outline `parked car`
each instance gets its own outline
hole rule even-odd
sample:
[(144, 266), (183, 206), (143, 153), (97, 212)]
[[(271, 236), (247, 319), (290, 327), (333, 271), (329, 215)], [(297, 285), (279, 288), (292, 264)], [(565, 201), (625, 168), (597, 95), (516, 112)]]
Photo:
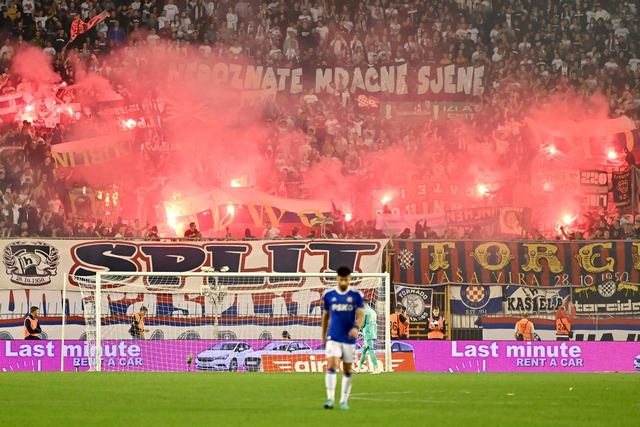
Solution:
[(262, 356), (265, 354), (276, 355), (283, 354), (312, 353), (312, 350), (307, 343), (300, 341), (275, 341), (267, 344), (260, 350), (254, 351), (247, 355), (244, 360), (244, 366), (247, 371), (260, 371), (262, 368)]
[[(413, 347), (411, 345), (404, 342), (396, 341), (392, 341), (391, 346), (392, 360), (393, 358), (393, 354), (404, 353), (410, 353), (415, 361), (415, 355)], [(375, 352), (378, 359), (383, 360), (385, 355), (384, 348), (384, 341), (378, 340), (377, 339)], [(362, 347), (359, 343), (355, 343), (356, 363), (358, 361), (362, 353)], [(321, 344), (311, 351), (315, 354), (325, 354), (325, 345)], [(356, 364), (356, 368), (359, 372), (363, 372), (361, 367)]]
[(246, 356), (253, 351), (248, 343), (236, 341), (218, 343), (209, 349), (202, 352), (197, 355), (195, 363), (196, 368), (200, 370), (221, 370), (236, 371), (238, 367), (244, 364)]
[(415, 360), (415, 355), (413, 347), (409, 344), (402, 342), (397, 341), (393, 341), (391, 344), (391, 352), (394, 353), (412, 353), (414, 354), (414, 358)]
[[(414, 351), (413, 347), (407, 343), (396, 341), (392, 341), (391, 346), (391, 352), (396, 353), (400, 352), (413, 353)], [(315, 354), (324, 354), (325, 348), (325, 344), (321, 344), (311, 351)], [(384, 342), (379, 340), (378, 340), (376, 344), (376, 353), (383, 354), (384, 346)], [(358, 354), (362, 351), (362, 347), (359, 343), (355, 343), (355, 349)]]
[[(314, 354), (325, 354), (326, 349), (326, 345), (323, 343), (313, 349), (312, 352)], [(356, 343), (355, 345), (356, 347), (355, 348), (356, 352), (360, 352), (362, 350), (362, 346), (360, 344)]]

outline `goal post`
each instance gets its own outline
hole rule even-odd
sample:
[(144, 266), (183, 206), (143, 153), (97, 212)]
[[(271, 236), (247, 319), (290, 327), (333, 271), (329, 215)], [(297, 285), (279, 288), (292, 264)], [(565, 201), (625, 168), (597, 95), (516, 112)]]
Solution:
[[(68, 276), (68, 286), (82, 292), (86, 344), (89, 369), (97, 371), (233, 371), (318, 372), (327, 368), (321, 336), (322, 294), (336, 285), (337, 277), (335, 273), (198, 272), (194, 273), (98, 272), (93, 276)], [(378, 332), (376, 355), (387, 373), (392, 370), (391, 334), (389, 320), (391, 312), (389, 273), (353, 273), (351, 287), (362, 292), (366, 301), (377, 314)], [(143, 307), (147, 308), (147, 315), (142, 319), (140, 332), (131, 331), (135, 316)], [(358, 340), (356, 357), (360, 357), (362, 340)], [(362, 365), (365, 370), (372, 369), (368, 360)]]

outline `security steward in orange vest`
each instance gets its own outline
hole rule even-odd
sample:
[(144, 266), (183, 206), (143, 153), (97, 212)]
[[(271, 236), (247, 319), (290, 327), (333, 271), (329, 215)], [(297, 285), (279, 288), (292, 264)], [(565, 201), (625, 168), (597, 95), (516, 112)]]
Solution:
[(515, 336), (516, 340), (521, 341), (534, 341), (534, 327), (533, 323), (529, 320), (526, 312), (522, 313), (523, 318), (516, 323), (515, 328)]
[(30, 313), (25, 318), (24, 324), (24, 328), (25, 340), (41, 340), (40, 334), (43, 333), (38, 320), (39, 312), (39, 308), (33, 305), (30, 309)]
[(446, 332), (446, 326), (444, 316), (441, 317), (439, 307), (435, 306), (432, 311), (429, 317), (427, 338), (430, 340), (444, 340)]
[(145, 332), (147, 332), (144, 327), (144, 319), (148, 312), (148, 309), (143, 305), (138, 312), (134, 313), (132, 319), (132, 323), (129, 332), (133, 339), (140, 339), (138, 340), (144, 339)]
[[(556, 331), (556, 341), (569, 341), (573, 337), (572, 322), (574, 316), (573, 313), (573, 309), (571, 315), (567, 314), (567, 309), (563, 304), (556, 312), (555, 319)], [(569, 306), (570, 310), (572, 308)]]
[(407, 339), (409, 335), (409, 319), (405, 312), (405, 308), (402, 304), (397, 304), (395, 308), (395, 312), (390, 317), (391, 339)]

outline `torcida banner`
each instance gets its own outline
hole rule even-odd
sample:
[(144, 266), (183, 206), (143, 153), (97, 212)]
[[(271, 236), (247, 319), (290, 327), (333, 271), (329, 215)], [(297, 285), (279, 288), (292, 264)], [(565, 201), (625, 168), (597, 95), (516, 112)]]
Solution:
[(635, 288), (640, 281), (640, 242), (635, 241), (437, 241), (397, 240), (393, 242), (395, 251), (393, 277), (394, 283), (429, 285), (446, 284), (493, 284), (541, 287), (586, 287), (608, 284), (612, 287)]

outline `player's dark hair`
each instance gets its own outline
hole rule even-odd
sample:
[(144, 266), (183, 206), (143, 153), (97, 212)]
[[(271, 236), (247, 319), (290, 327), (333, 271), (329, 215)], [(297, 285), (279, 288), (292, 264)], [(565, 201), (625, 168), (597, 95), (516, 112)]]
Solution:
[(345, 266), (342, 266), (337, 269), (337, 275), (340, 277), (346, 277), (350, 276), (352, 272), (350, 268)]
[(30, 309), (30, 313), (32, 314), (36, 312), (36, 311), (40, 309), (36, 306), (31, 306)]

